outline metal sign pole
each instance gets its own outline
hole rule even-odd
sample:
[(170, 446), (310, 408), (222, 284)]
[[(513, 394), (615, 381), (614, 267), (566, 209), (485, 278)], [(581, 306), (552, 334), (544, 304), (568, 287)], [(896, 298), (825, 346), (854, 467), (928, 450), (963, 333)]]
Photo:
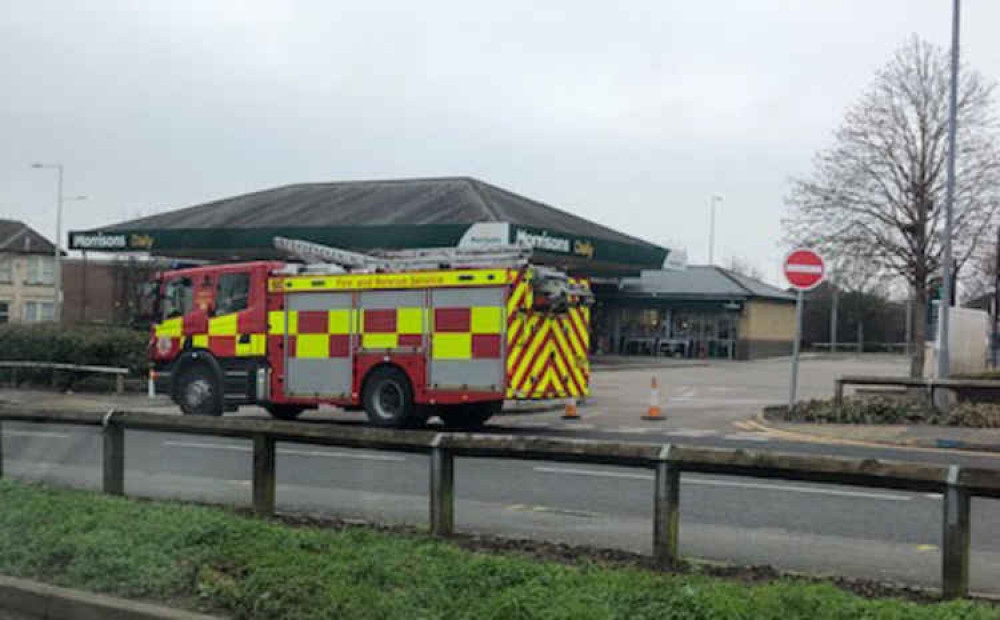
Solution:
[(791, 376), (789, 399), (789, 411), (791, 411), (795, 404), (797, 396), (798, 373), (803, 307), (803, 290), (799, 288), (797, 296), (796, 310), (795, 331), (795, 335), (793, 343), (793, 350)]

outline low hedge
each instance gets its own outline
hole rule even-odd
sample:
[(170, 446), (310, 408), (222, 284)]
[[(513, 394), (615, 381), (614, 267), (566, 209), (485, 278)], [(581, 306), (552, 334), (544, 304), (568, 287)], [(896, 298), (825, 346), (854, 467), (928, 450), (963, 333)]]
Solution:
[[(0, 326), (0, 361), (32, 361), (104, 366), (127, 367), (133, 373), (141, 375), (148, 366), (146, 351), (149, 336), (148, 332), (121, 327), (88, 325), (84, 326), (67, 326), (57, 323), (34, 323), (30, 324), (9, 324)], [(36, 373), (25, 373), (26, 378)]]
[(918, 400), (878, 396), (844, 398), (842, 408), (835, 408), (831, 399), (816, 399), (797, 403), (791, 410), (786, 407), (772, 409), (767, 414), (770, 418), (798, 422), (849, 424), (923, 424), (977, 428), (1000, 428), (1000, 404), (961, 402), (946, 411), (939, 411)]

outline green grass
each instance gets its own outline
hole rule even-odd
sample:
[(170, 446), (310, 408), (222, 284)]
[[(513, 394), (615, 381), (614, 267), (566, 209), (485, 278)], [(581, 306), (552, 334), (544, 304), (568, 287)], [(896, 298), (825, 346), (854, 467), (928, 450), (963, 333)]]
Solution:
[(564, 565), (522, 556), (477, 553), (428, 537), (387, 533), (365, 528), (334, 530), (290, 526), (241, 516), (219, 508), (131, 500), (0, 480), (0, 573), (127, 597), (167, 601), (193, 608), (210, 609), (236, 618), (287, 619), (340, 618), (521, 620), (525, 619), (745, 619), (776, 620), (875, 619), (1000, 618), (1000, 609), (968, 602), (922, 605), (894, 600), (866, 600), (827, 585), (784, 580), (759, 586), (696, 575), (672, 575), (594, 565)]

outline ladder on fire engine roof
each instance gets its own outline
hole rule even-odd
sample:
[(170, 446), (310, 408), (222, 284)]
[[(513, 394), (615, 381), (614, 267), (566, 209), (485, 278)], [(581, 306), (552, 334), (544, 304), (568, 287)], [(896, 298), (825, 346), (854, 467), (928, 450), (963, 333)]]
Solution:
[(274, 244), (276, 249), (308, 263), (322, 263), (322, 265), (308, 265), (308, 271), (318, 271), (335, 267), (345, 271), (388, 271), (392, 272), (447, 268), (511, 268), (523, 266), (528, 263), (532, 250), (528, 245), (488, 245), (472, 248), (430, 248), (394, 251), (381, 251), (365, 254), (301, 240), (275, 237)]
[[(347, 271), (367, 273), (383, 271), (394, 272), (449, 268), (518, 268), (527, 265), (532, 251), (528, 245), (492, 245), (473, 248), (432, 248), (395, 251), (386, 251), (370, 254), (359, 253), (302, 240), (275, 237), (274, 244), (276, 249), (304, 261), (306, 265), (289, 265), (283, 271), (287, 273), (343, 273)], [(588, 286), (578, 282), (571, 281), (565, 272), (535, 264), (532, 268), (536, 297), (548, 299), (554, 307), (564, 306), (569, 298), (577, 298), (589, 303), (593, 301), (593, 295)]]

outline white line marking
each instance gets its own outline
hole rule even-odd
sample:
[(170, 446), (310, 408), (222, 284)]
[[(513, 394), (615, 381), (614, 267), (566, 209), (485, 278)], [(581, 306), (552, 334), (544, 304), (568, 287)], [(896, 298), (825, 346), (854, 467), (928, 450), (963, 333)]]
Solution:
[(511, 425), (520, 428), (547, 428), (551, 426), (551, 423), (547, 422), (516, 422)]
[(716, 431), (709, 430), (689, 429), (679, 429), (675, 430), (667, 431), (662, 434), (673, 436), (682, 437), (689, 437), (693, 438), (713, 436), (716, 434)]
[[(912, 497), (903, 495), (876, 493), (805, 487), (790, 485), (774, 485), (762, 483), (730, 481), (687, 476), (682, 478), (682, 485), (684, 484), (764, 490), (784, 491), (811, 494), (821, 494), (845, 497), (852, 497), (890, 501), (910, 501)], [(535, 467), (534, 471), (545, 473), (591, 476), (597, 477), (620, 478), (652, 481), (654, 477), (649, 474), (614, 472), (554, 467)]]
[(66, 439), (70, 438), (70, 434), (40, 431), (27, 431), (5, 430), (2, 435), (17, 436), (36, 437), (49, 438)]
[(341, 452), (299, 451), (301, 450), (278, 450), (278, 455), (291, 455), (311, 457), (322, 457), (343, 458), (380, 461), (403, 462), (407, 461), (406, 457), (390, 455)]
[(865, 492), (795, 486), (791, 485), (776, 485), (747, 482), (734, 482), (699, 478), (685, 480), (690, 483), (711, 486), (747, 488), (752, 489), (785, 491), (809, 494), (821, 494), (845, 497), (852, 497), (890, 501), (910, 501), (913, 497), (895, 494)]
[(167, 446), (184, 448), (207, 449), (227, 450), (245, 452), (252, 452), (252, 447), (214, 443), (192, 442), (166, 441), (162, 445)]
[[(405, 462), (406, 458), (401, 456), (344, 452), (333, 452), (280, 449), (276, 451), (280, 455), (286, 455), (310, 457), (347, 458), (363, 460)], [(196, 442), (183, 442), (167, 441), (162, 444), (166, 446), (186, 448), (227, 450), (243, 452), (252, 452), (252, 447), (224, 444)]]
[(762, 442), (766, 442), (770, 440), (770, 438), (760, 433), (744, 432), (746, 433), (734, 433), (723, 435), (723, 439), (728, 440)]
[(615, 429), (609, 429), (613, 432), (624, 434), (643, 434), (659, 430), (659, 429), (648, 427), (619, 427)]
[(653, 480), (653, 476), (648, 474), (643, 474), (619, 472), (612, 472), (576, 469), (572, 468), (550, 467), (535, 467), (534, 471), (542, 473), (594, 476), (598, 477), (617, 478), (643, 480)]
[(592, 430), (596, 428), (596, 425), (592, 424), (573, 422), (565, 422), (556, 427), (560, 430), (572, 429), (581, 430)]

